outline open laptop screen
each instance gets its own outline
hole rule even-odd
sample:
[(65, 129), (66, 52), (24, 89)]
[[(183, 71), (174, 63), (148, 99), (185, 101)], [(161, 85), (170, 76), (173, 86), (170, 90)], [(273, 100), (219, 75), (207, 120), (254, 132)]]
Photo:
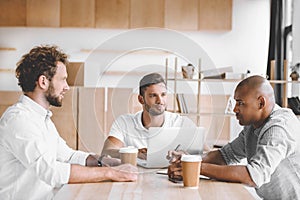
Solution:
[(150, 127), (149, 130), (148, 146), (147, 155), (147, 162), (142, 164), (143, 167), (150, 168), (163, 168), (169, 165), (168, 161), (166, 157), (168, 151), (174, 149), (179, 145), (180, 145), (178, 150), (182, 150), (186, 151), (191, 154), (202, 154), (203, 150), (205, 134), (205, 127), (170, 127), (166, 128), (158, 127)]

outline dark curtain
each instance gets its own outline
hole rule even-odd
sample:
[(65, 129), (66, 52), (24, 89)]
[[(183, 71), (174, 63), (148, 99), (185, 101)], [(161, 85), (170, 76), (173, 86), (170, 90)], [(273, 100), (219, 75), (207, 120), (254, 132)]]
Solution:
[[(283, 80), (283, 71), (284, 49), (284, 41), (283, 24), (282, 26), (283, 18), (283, 4), (282, 0), (271, 0), (271, 6), (270, 13), (271, 11), (270, 20), (270, 31), (269, 50), (268, 57), (267, 70), (267, 74), (270, 78), (270, 74), (271, 60), (275, 60), (275, 75), (274, 79), (277, 80)], [(283, 84), (275, 84), (274, 87), (276, 102), (277, 104), (282, 105), (282, 102)]]

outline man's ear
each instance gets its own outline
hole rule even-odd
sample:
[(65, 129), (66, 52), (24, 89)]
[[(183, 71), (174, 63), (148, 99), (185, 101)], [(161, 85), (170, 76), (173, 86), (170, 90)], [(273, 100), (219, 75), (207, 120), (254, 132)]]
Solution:
[(49, 80), (45, 77), (47, 76), (42, 75), (38, 78), (37, 85), (37, 86), (41, 88), (42, 89), (47, 90), (49, 85)]
[(260, 97), (259, 95), (258, 100), (259, 106), (258, 104), (259, 109), (260, 109), (264, 108), (266, 104), (266, 100), (265, 97), (261, 96)]
[(138, 99), (139, 103), (144, 104), (145, 102), (144, 101), (144, 97), (142, 95), (138, 95)]

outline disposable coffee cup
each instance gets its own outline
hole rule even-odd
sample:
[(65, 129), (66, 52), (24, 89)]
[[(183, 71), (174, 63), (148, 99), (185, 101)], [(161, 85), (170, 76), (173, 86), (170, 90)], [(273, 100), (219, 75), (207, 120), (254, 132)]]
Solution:
[(136, 166), (137, 164), (136, 157), (137, 159), (138, 149), (132, 146), (130, 146), (126, 147), (120, 148), (119, 152), (120, 154), (121, 163), (124, 164), (128, 163), (133, 165)]
[(197, 189), (199, 185), (199, 180), (200, 170), (202, 159), (200, 155), (182, 155), (181, 159), (183, 176), (183, 182), (184, 188)]

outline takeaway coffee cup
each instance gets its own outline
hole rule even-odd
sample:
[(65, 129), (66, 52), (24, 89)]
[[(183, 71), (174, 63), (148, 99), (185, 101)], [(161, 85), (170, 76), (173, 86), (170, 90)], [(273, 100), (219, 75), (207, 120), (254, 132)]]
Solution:
[(199, 184), (199, 179), (201, 163), (202, 159), (200, 155), (182, 155), (181, 160), (182, 164), (183, 178), (183, 183), (185, 188), (198, 188)]
[(126, 147), (120, 148), (119, 153), (120, 153), (121, 163), (123, 164), (128, 163), (134, 165), (135, 167), (137, 163), (136, 160), (138, 152), (138, 149), (132, 146), (130, 146)]

